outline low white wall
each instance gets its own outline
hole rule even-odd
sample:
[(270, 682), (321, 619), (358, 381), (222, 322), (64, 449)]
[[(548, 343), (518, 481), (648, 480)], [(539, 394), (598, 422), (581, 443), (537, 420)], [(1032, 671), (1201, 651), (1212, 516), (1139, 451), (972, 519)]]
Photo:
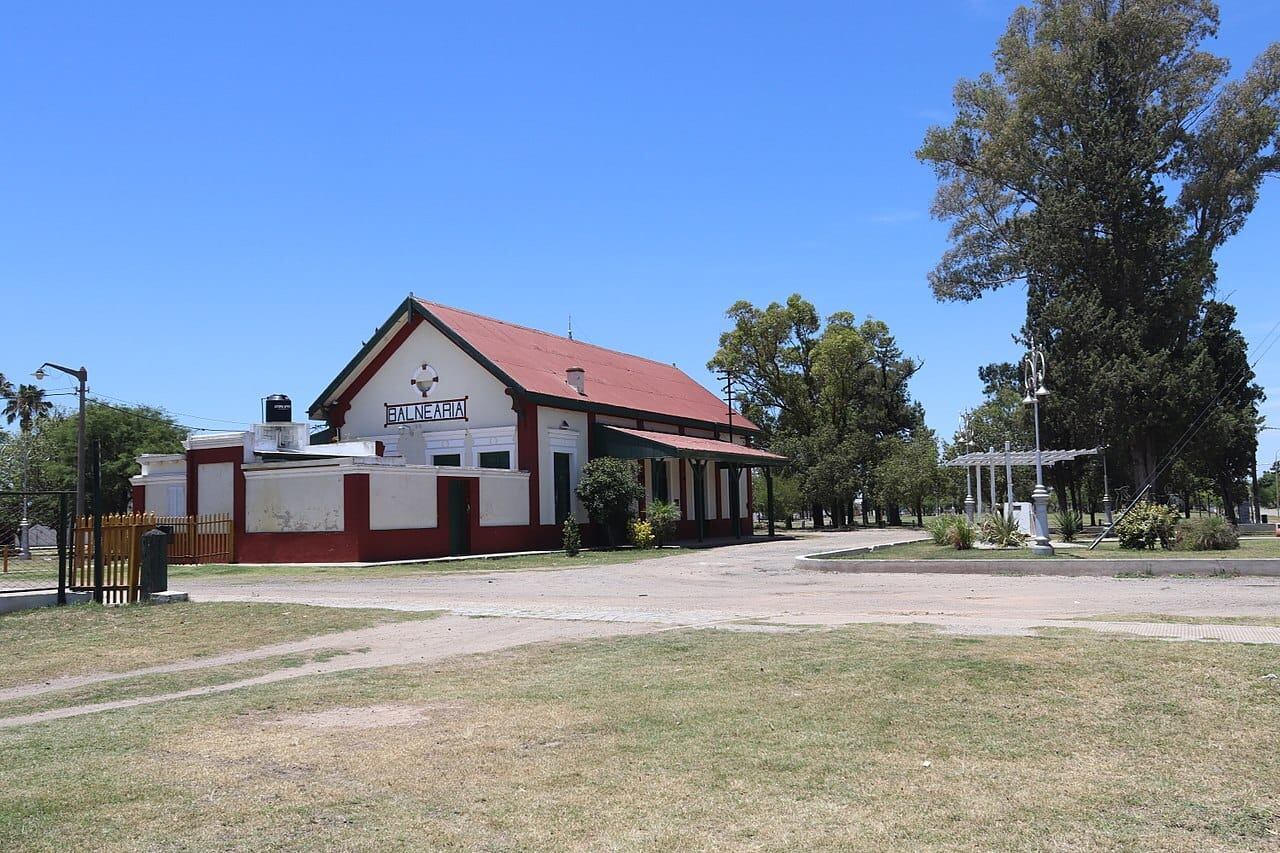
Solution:
[(230, 462), (199, 464), (197, 471), (197, 512), (202, 515), (219, 514), (231, 514), (234, 510), (234, 464)]
[(301, 470), (268, 470), (246, 474), (246, 531), (250, 533), (265, 532), (339, 532), (344, 530), (344, 501), (343, 474), (336, 467)]
[(433, 528), (438, 525), (437, 484), (436, 469), (426, 470), (407, 468), (382, 471), (374, 470), (369, 471), (370, 530), (387, 530)]
[(479, 522), (480, 527), (490, 526), (529, 525), (529, 489), (528, 476), (521, 474), (509, 474), (501, 475), (483, 471), (479, 476), (480, 509)]

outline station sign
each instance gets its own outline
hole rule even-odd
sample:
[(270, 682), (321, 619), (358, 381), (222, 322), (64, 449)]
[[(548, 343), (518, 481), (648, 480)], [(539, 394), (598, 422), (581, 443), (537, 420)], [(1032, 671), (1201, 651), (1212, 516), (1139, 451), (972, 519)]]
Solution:
[(426, 423), (440, 421), (467, 420), (467, 396), (463, 398), (395, 404), (385, 404), (385, 426), (417, 423)]

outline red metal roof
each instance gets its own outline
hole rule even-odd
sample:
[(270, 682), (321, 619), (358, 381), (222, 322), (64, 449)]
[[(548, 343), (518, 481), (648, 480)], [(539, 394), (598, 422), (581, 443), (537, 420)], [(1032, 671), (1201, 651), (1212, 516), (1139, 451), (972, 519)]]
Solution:
[(785, 463), (788, 458), (757, 448), (744, 446), (719, 440), (619, 427), (611, 425), (602, 425), (605, 430), (615, 432), (673, 449), (706, 454), (713, 457), (726, 455), (775, 462)]
[[(537, 394), (716, 424), (728, 424), (728, 409), (725, 403), (675, 366), (624, 353), (421, 299), (417, 302), (525, 390)], [(566, 370), (573, 367), (584, 369), (586, 393), (581, 395), (566, 382)], [(756, 426), (735, 411), (732, 425), (756, 431)]]

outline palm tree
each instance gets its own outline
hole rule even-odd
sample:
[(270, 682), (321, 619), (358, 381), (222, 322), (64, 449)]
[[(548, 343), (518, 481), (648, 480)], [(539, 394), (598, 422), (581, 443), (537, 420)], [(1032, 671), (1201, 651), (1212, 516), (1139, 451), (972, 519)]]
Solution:
[(14, 389), (12, 383), (5, 377), (3, 373), (0, 373), (0, 398), (8, 399), (14, 396)]
[(6, 402), (3, 412), (7, 422), (11, 424), (17, 419), (21, 433), (29, 433), (36, 421), (48, 416), (54, 405), (44, 399), (44, 391), (34, 385), (22, 384), (18, 386), (17, 392), (6, 395)]

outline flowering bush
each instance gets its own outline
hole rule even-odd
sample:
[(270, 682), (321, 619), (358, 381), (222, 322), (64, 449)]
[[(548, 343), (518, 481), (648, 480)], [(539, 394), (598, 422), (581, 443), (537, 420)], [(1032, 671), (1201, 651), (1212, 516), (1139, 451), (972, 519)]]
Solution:
[(1114, 527), (1121, 548), (1141, 550), (1156, 548), (1157, 542), (1162, 549), (1169, 549), (1173, 541), (1177, 524), (1177, 514), (1167, 506), (1145, 502), (1137, 505), (1124, 514)]
[(631, 523), (630, 528), (630, 537), (633, 544), (640, 549), (648, 549), (654, 547), (655, 539), (652, 527), (649, 522), (642, 520), (636, 520)]

